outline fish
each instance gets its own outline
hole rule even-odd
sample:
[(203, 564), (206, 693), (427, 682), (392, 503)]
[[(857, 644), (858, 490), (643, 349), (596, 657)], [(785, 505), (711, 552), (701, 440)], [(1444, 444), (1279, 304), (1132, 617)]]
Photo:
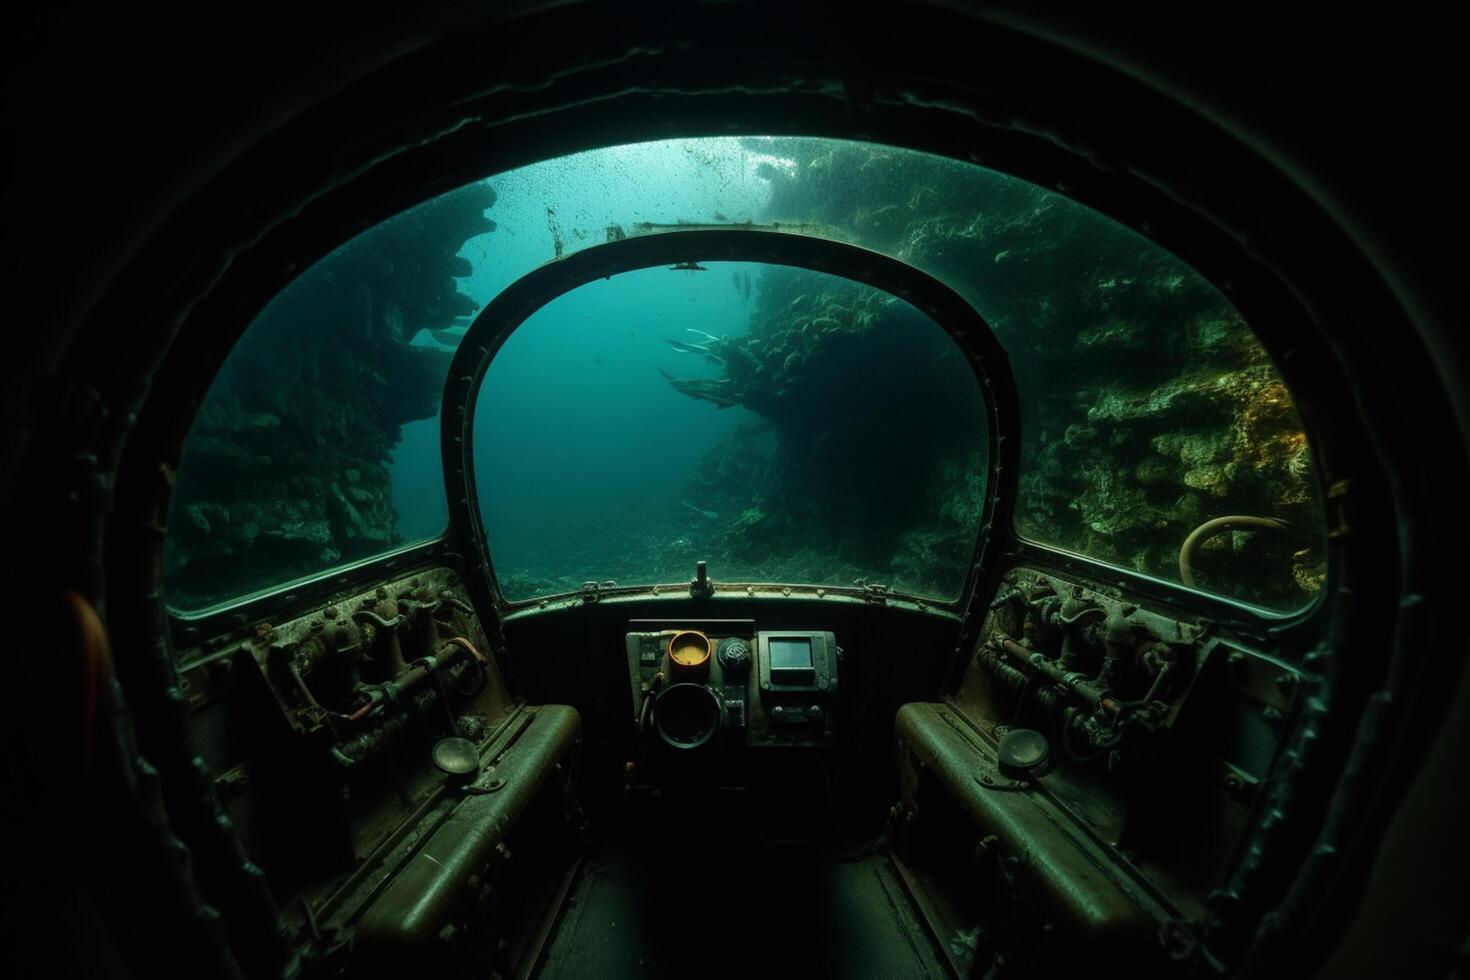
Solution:
[(739, 271), (732, 271), (731, 278), (732, 276), (732, 284), (738, 293), (741, 289), (741, 276)]
[(434, 341), (442, 345), (449, 347), (457, 347), (465, 335), (463, 331), (439, 330), (428, 330), (429, 334)]
[(707, 267), (700, 265), (694, 261), (678, 262), (670, 267), (670, 271), (708, 271)]
[(703, 355), (708, 360), (723, 366), (727, 363), (724, 358), (711, 352), (703, 346), (665, 338), (665, 342), (669, 344), (675, 351), (682, 353), (691, 353)]
[(707, 510), (698, 507), (686, 501), (681, 500), (682, 505), (700, 515), (710, 520), (717, 520), (719, 516), (717, 512)]
[(722, 409), (737, 404), (736, 400), (725, 392), (729, 389), (728, 382), (721, 379), (685, 379), (677, 378), (662, 369), (657, 369), (674, 389), (691, 397), (710, 401)]
[(718, 338), (706, 332), (692, 328), (686, 328), (686, 332), (692, 333), (703, 338), (708, 342), (718, 342), (720, 338)]
[(747, 306), (750, 298), (752, 286), (752, 280), (749, 270), (743, 271), (743, 298)]

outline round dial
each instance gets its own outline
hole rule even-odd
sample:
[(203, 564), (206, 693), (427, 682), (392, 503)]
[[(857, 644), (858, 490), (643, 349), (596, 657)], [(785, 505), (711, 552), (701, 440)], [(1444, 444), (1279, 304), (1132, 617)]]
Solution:
[(668, 649), (672, 669), (676, 672), (687, 672), (707, 666), (711, 651), (711, 642), (706, 635), (697, 631), (689, 630), (676, 633), (670, 638)]
[(747, 669), (750, 665), (752, 660), (751, 650), (748, 643), (743, 639), (732, 637), (724, 640), (720, 643), (717, 654), (720, 664), (725, 670), (734, 671)]

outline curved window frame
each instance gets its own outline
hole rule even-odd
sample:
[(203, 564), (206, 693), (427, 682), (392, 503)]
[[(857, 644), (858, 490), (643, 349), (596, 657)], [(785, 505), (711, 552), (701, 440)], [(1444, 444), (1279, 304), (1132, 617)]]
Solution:
[[(664, 230), (594, 246), (534, 270), (505, 289), (474, 318), (454, 356), (441, 415), (443, 460), (450, 507), (448, 537), (472, 544), (491, 596), (502, 611), (541, 606), (576, 594), (507, 600), (496, 581), (493, 558), (479, 509), (473, 462), (473, 425), (476, 403), (490, 364), (512, 332), (543, 306), (585, 284), (634, 270), (703, 262), (747, 262), (802, 268), (862, 283), (902, 299), (944, 329), (973, 369), (986, 410), (987, 471), (985, 497), (969, 570), (958, 597), (949, 601), (892, 592), (923, 607), (958, 611), (971, 603), (981, 571), (991, 568), (995, 543), (1013, 540), (1012, 515), (1019, 455), (1019, 408), (1008, 359), (988, 324), (974, 307), (950, 287), (914, 266), (874, 251), (825, 238), (748, 226), (734, 229)], [(716, 588), (738, 586), (742, 595), (758, 587), (874, 598), (873, 588), (805, 583), (715, 581)], [(650, 583), (621, 587), (590, 582), (582, 588), (586, 596), (658, 594), (681, 583)]]

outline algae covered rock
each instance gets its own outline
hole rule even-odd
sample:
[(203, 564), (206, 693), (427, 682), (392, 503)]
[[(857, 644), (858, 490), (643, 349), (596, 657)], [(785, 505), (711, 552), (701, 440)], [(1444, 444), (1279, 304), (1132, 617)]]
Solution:
[(439, 410), (451, 352), (412, 344), (419, 331), (448, 328), (477, 310), (476, 303), (457, 289), (457, 280), (472, 270), (458, 252), (466, 240), (495, 227), (485, 214), (496, 198), (489, 185), (478, 183), (435, 199), (361, 235), (308, 270), (261, 312), (223, 367), (197, 417), (175, 483), (165, 575), (171, 603), (193, 609), (383, 551), (398, 543), (395, 503), (386, 463), (405, 422), (433, 417)]
[[(985, 317), (1009, 353), (1022, 401), (1022, 468), (1016, 527), (1025, 536), (1165, 578), (1179, 578), (1179, 546), (1194, 528), (1212, 518), (1236, 513), (1286, 520), (1288, 531), (1240, 531), (1208, 541), (1199, 557), (1199, 582), (1209, 589), (1274, 607), (1299, 607), (1321, 585), (1323, 522), (1306, 439), (1286, 388), (1242, 318), (1210, 283), (1156, 245), (1063, 196), (1003, 175), (925, 155), (855, 143), (782, 138), (749, 142), (750, 148), (790, 162), (762, 171), (773, 187), (767, 219), (818, 225), (835, 235), (914, 263), (959, 289)], [(880, 350), (893, 298), (800, 282), (788, 271), (764, 273), (760, 300), (738, 362), (731, 360), (728, 397), (777, 422), (786, 446), (811, 446), (810, 429), (826, 433), (827, 446), (844, 446), (860, 431), (869, 439), (861, 451), (876, 470), (901, 465), (913, 484), (951, 487), (949, 503), (918, 507), (919, 494), (882, 491), (891, 514), (864, 513), (867, 540), (883, 542), (863, 556), (877, 573), (921, 579), (926, 569), (956, 562), (954, 539), (973, 536), (945, 523), (977, 497), (971, 479), (957, 481), (944, 469), (974, 455), (932, 438), (923, 444), (928, 458), (892, 459), (882, 449), (894, 425), (848, 405), (828, 412), (805, 396), (813, 390), (860, 390), (871, 381), (860, 363), (866, 356), (897, 364)], [(931, 393), (878, 386), (872, 398), (886, 400), (889, 415), (928, 420), (935, 408)], [(839, 492), (839, 486), (809, 487), (804, 480), (768, 492), (787, 504), (803, 491)], [(803, 526), (813, 542), (832, 531), (815, 517)]]

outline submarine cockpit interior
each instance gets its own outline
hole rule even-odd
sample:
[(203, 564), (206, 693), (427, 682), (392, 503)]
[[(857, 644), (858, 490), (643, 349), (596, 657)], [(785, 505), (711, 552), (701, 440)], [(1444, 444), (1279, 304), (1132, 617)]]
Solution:
[[(1051, 42), (940, 5), (906, 4), (897, 55), (870, 24), (804, 52), (760, 4), (697, 5), (662, 22), (576, 4), (530, 5), (370, 72), (221, 172), (96, 301), (61, 387), (38, 386), (13, 446), (16, 513), (56, 514), (75, 534), (35, 593), (54, 663), (25, 669), (10, 717), (21, 818), (62, 828), (78, 811), (109, 816), (78, 839), (75, 875), (48, 878), (80, 974), (450, 978), (770, 976), (1020, 978), (1117, 969), (1144, 977), (1360, 975), (1387, 962), (1451, 963), (1453, 902), (1419, 921), (1436, 934), (1412, 955), (1352, 948), (1391, 920), (1372, 905), (1426, 876), (1413, 853), (1392, 850), (1453, 701), (1466, 636), (1449, 587), (1463, 579), (1462, 452), (1425, 456), (1426, 418), (1454, 415), (1393, 289), (1275, 168), (1175, 104), (1054, 52), (1073, 85), (1027, 88)], [(39, 692), (54, 684), (81, 737), (47, 741)], [(474, 44), (492, 36), (510, 61), (472, 69)], [(577, 26), (554, 71), (531, 57)], [(1108, 99), (1146, 121), (1135, 131), (1096, 108)]]

